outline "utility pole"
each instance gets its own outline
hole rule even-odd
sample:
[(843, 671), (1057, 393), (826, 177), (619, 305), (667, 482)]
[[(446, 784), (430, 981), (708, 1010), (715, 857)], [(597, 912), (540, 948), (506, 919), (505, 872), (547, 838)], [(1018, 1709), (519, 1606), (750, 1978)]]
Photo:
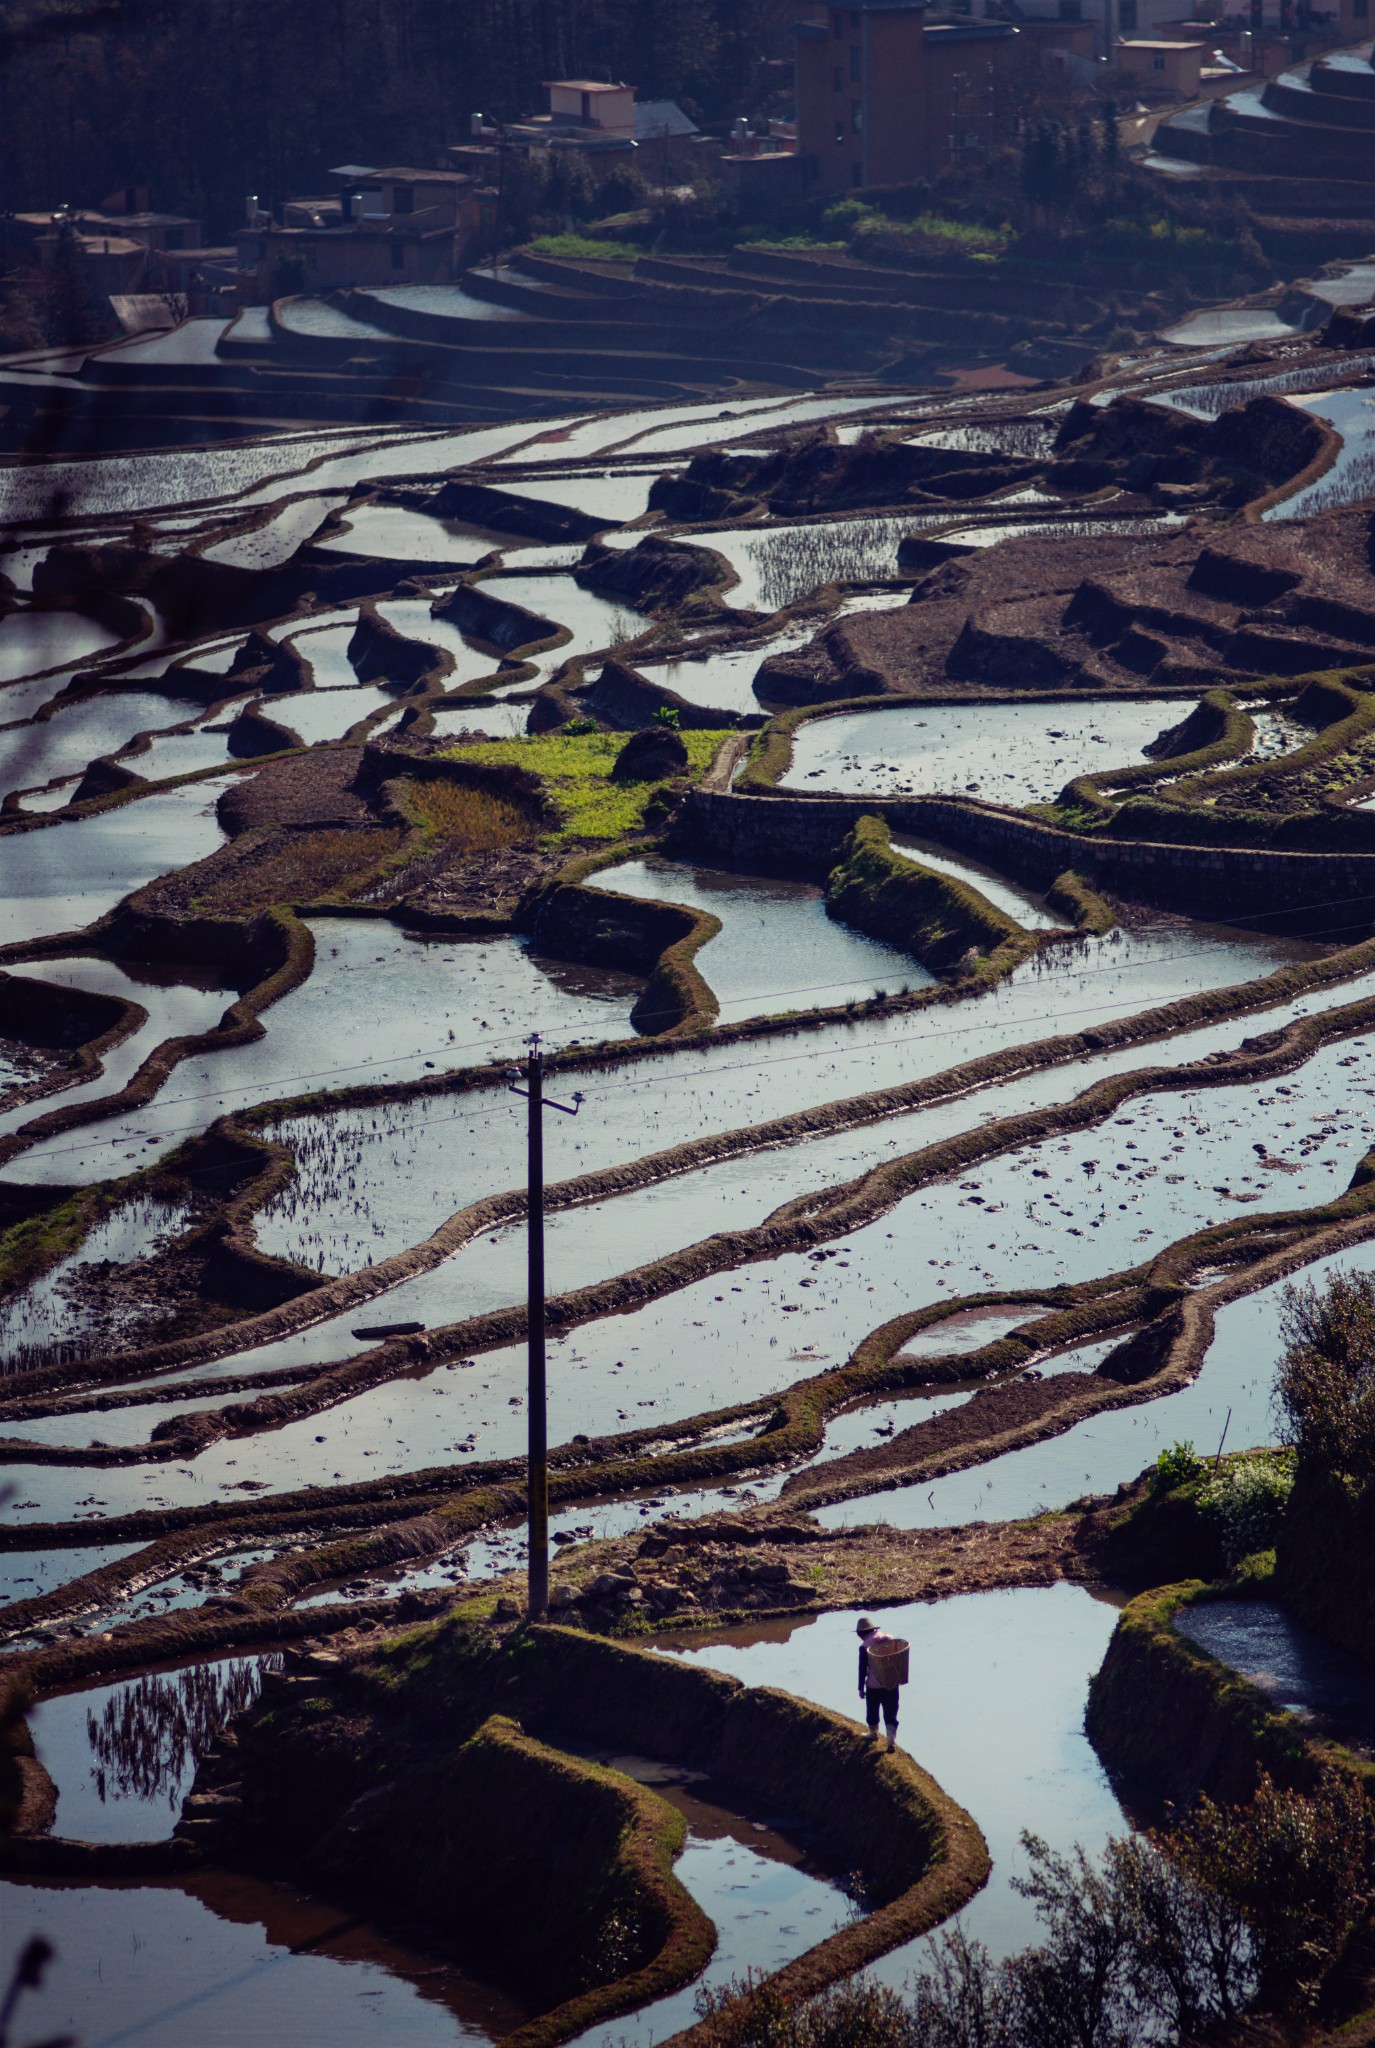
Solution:
[(568, 1105), (543, 1096), (543, 1061), (539, 1033), (531, 1033), (524, 1070), (512, 1068), (507, 1071), (508, 1090), (526, 1096), (529, 1105), (527, 1130), (528, 1416), (527, 1512), (528, 1518), (528, 1614), (531, 1621), (544, 1621), (548, 1610), (549, 1571), (544, 1210), (543, 1111), (546, 1106), (576, 1117), (584, 1097), (579, 1090)]

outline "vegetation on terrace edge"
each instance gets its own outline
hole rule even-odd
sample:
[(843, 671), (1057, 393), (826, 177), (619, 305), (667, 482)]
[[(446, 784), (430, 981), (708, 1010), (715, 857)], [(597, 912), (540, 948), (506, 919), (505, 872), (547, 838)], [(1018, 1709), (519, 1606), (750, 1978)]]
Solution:
[[(517, 767), (538, 775), (564, 822), (551, 841), (612, 840), (631, 837), (654, 819), (656, 805), (661, 805), (671, 778), (632, 782), (614, 782), (610, 772), (627, 742), (624, 734), (561, 732), (474, 743), (445, 757), (483, 765)], [(700, 780), (728, 733), (714, 730), (689, 730), (678, 735), (687, 754), (689, 777)]]

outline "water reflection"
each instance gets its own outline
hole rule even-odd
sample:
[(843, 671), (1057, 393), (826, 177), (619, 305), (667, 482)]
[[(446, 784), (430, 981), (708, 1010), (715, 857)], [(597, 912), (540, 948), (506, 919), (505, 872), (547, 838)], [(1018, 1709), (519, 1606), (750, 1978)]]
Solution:
[(112, 1842), (167, 1839), (199, 1765), (223, 1727), (258, 1696), (264, 1672), (280, 1664), (273, 1655), (206, 1663), (49, 1699), (34, 1710), (30, 1721), (37, 1755), (58, 1789), (54, 1834), (66, 1839)]

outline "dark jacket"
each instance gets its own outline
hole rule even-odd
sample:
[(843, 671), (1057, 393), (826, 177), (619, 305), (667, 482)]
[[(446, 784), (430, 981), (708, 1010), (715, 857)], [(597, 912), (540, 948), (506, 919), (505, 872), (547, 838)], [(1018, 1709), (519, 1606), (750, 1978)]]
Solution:
[(867, 1687), (868, 1655), (869, 1646), (891, 1642), (896, 1639), (882, 1630), (875, 1630), (868, 1637), (861, 1641), (859, 1649), (858, 1680), (859, 1691), (863, 1692)]

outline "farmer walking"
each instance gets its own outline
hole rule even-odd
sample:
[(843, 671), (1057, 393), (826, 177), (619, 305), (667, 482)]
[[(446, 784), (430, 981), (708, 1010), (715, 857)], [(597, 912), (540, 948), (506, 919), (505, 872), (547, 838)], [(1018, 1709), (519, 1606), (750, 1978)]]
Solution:
[(880, 1630), (869, 1616), (862, 1616), (857, 1623), (857, 1633), (860, 1641), (858, 1675), (860, 1697), (865, 1699), (869, 1741), (877, 1740), (880, 1715), (886, 1727), (888, 1752), (896, 1751), (900, 1685), (908, 1678), (908, 1643)]

